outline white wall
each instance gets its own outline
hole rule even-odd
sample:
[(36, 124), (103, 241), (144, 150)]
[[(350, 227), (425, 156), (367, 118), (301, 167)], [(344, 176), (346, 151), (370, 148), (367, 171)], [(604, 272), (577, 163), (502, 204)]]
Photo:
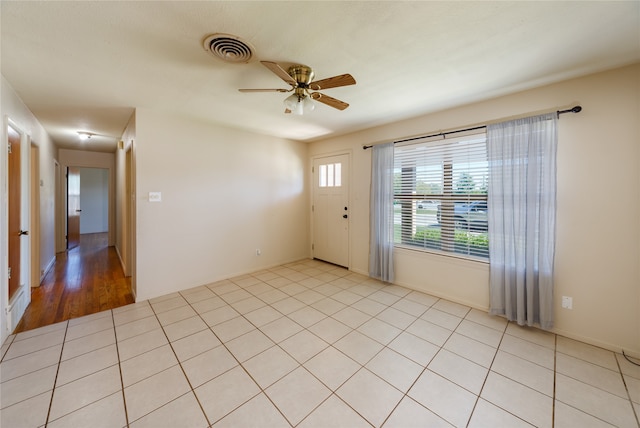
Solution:
[[(2, 76), (1, 81), (1, 108), (3, 123), (0, 132), (0, 139), (6, 148), (7, 137), (6, 126), (7, 120), (11, 120), (20, 130), (26, 134), (39, 149), (39, 170), (42, 183), (40, 190), (40, 270), (46, 270), (55, 259), (55, 234), (54, 229), (55, 187), (54, 161), (56, 154), (56, 147), (42, 126), (21, 100), (6, 80)], [(10, 332), (5, 315), (5, 310), (7, 306), (7, 243), (7, 184), (6, 180), (7, 162), (7, 150), (0, 150), (0, 163), (1, 167), (0, 180), (0, 187), (2, 194), (0, 201), (0, 211), (2, 220), (0, 224), (0, 291), (0, 339), (2, 343)]]
[[(114, 153), (95, 152), (64, 149), (60, 149), (58, 153), (63, 179), (64, 192), (66, 195), (66, 180), (64, 177), (68, 166), (91, 168), (99, 168), (108, 170), (109, 183), (108, 214), (109, 219), (108, 222), (108, 245), (111, 246), (115, 245), (115, 222), (116, 218), (115, 213), (115, 157)], [(66, 221), (63, 217), (60, 221)]]
[(95, 168), (80, 168), (80, 206), (81, 210), (80, 219), (80, 234), (100, 233), (108, 231), (109, 197), (109, 172), (107, 169)]
[[(309, 150), (311, 156), (347, 149), (353, 149), (352, 238), (352, 269), (365, 274), (368, 270), (369, 195), (371, 150), (362, 151), (362, 145), (476, 125), (508, 118), (582, 105), (583, 113), (563, 115), (559, 122), (557, 237), (555, 285), (557, 333), (618, 351), (624, 349), (640, 356), (640, 64), (436, 113), (343, 136), (311, 143)], [(482, 309), (488, 309), (488, 264), (399, 249), (395, 256), (396, 283)], [(561, 309), (559, 298), (564, 295), (573, 297), (573, 310)]]
[[(307, 144), (269, 137), (203, 123), (148, 109), (137, 109), (135, 121), (136, 179), (137, 299), (145, 299), (272, 266), (308, 257), (308, 184), (305, 177), (308, 166)], [(162, 192), (162, 202), (149, 202), (148, 192)], [(256, 256), (256, 249), (261, 249), (262, 255)]]

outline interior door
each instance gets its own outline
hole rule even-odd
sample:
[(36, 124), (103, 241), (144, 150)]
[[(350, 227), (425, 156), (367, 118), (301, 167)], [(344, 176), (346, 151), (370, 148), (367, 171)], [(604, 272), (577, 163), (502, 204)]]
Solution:
[(67, 249), (69, 250), (78, 246), (80, 238), (80, 215), (81, 211), (80, 202), (80, 169), (76, 167), (68, 167), (67, 174)]
[(345, 267), (349, 267), (349, 184), (348, 180), (349, 174), (349, 154), (314, 159), (313, 172), (313, 205), (312, 209), (313, 225), (313, 257), (322, 260)]
[(9, 300), (20, 287), (21, 271), (21, 237), (29, 232), (21, 231), (21, 168), (20, 145), (20, 134), (13, 128), (9, 125), (8, 130), (9, 151), (8, 158), (8, 239), (9, 250), (8, 253), (9, 281)]

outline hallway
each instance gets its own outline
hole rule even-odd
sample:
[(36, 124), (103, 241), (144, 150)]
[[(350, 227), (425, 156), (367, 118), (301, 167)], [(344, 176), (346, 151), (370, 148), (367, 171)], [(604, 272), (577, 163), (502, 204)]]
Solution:
[(115, 247), (108, 247), (108, 233), (103, 233), (81, 234), (79, 246), (69, 251), (56, 254), (56, 264), (46, 275), (40, 287), (32, 289), (31, 302), (14, 333), (20, 332), (126, 305), (135, 302), (131, 292), (131, 277), (124, 277)]

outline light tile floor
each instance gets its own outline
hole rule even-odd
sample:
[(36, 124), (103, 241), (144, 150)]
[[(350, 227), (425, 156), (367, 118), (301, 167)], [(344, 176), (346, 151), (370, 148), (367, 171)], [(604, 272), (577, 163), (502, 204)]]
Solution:
[(293, 263), (10, 336), (1, 349), (1, 427), (234, 427), (254, 426), (347, 427), (467, 426), (472, 427), (571, 427), (604, 426), (637, 427), (640, 410), (640, 369), (615, 353), (535, 329), (523, 328), (486, 313), (398, 286), (390, 286), (313, 259)]

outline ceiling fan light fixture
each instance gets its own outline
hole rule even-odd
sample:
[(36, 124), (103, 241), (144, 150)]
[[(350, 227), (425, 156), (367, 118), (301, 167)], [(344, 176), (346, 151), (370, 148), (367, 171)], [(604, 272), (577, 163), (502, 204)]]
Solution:
[(284, 100), (284, 104), (286, 108), (296, 115), (301, 115), (312, 112), (315, 108), (315, 104), (308, 95), (304, 95), (292, 94)]
[(313, 111), (315, 107), (314, 101), (318, 101), (324, 104), (339, 110), (343, 110), (350, 106), (347, 103), (319, 92), (309, 92), (357, 84), (355, 80), (350, 74), (343, 74), (315, 81), (313, 79), (315, 75), (313, 71), (310, 67), (302, 65), (296, 65), (289, 67), (288, 73), (278, 64), (271, 61), (261, 61), (259, 62), (292, 87), (288, 90), (284, 89), (239, 89), (240, 92), (295, 92), (284, 100), (285, 109), (285, 113), (293, 113), (299, 115)]
[(298, 98), (299, 98), (297, 94), (293, 94), (284, 99), (284, 103), (285, 107), (290, 110), (293, 111), (295, 110), (298, 102)]
[(301, 102), (303, 109), (304, 113), (309, 113), (315, 109), (315, 104), (309, 96), (306, 96)]

